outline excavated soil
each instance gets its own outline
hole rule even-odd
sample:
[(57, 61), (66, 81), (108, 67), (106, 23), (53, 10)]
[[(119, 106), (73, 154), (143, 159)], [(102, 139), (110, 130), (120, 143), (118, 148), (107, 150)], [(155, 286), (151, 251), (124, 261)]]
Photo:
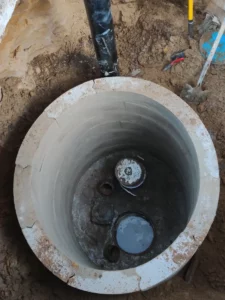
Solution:
[[(82, 0), (21, 0), (9, 24), (4, 38), (0, 46), (0, 210), (0, 299), (15, 300), (98, 299), (121, 299), (138, 300), (142, 299), (191, 300), (225, 300), (225, 102), (225, 66), (211, 66), (203, 86), (212, 93), (205, 102), (191, 105), (203, 121), (210, 133), (217, 151), (221, 174), (221, 191), (218, 212), (209, 234), (198, 253), (198, 266), (190, 283), (184, 280), (184, 272), (167, 282), (149, 291), (120, 296), (105, 296), (89, 294), (69, 287), (46, 270), (33, 254), (21, 233), (14, 210), (12, 186), (15, 158), (21, 142), (27, 131), (46, 106), (64, 92), (81, 83), (99, 76), (84, 8)], [(198, 33), (195, 31), (195, 40), (188, 42), (186, 27), (186, 1), (176, 0), (112, 0), (112, 8), (114, 19), (121, 75), (135, 76), (155, 82), (179, 94), (185, 82), (195, 83), (204, 62), (198, 50)], [(171, 54), (180, 50), (185, 50), (186, 57), (184, 62), (172, 68), (171, 71), (163, 72), (162, 68), (168, 61)], [(207, 3), (207, 0), (196, 0), (195, 12), (196, 23), (200, 24), (204, 17), (203, 10)]]

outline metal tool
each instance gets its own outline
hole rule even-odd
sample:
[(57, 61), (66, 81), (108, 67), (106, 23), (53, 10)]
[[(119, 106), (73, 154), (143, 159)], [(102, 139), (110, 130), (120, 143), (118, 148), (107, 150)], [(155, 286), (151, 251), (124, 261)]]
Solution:
[(194, 88), (188, 84), (186, 84), (181, 93), (181, 98), (190, 102), (200, 102), (204, 100), (207, 96), (209, 92), (207, 91), (202, 91), (201, 86), (202, 88), (202, 83), (209, 68), (213, 58), (215, 54), (221, 39), (225, 30), (225, 17), (224, 19), (221, 26), (213, 45), (208, 57), (205, 63), (196, 86)]
[(193, 19), (194, 11), (194, 0), (188, 0), (188, 34), (190, 38), (193, 38), (193, 27), (194, 23)]

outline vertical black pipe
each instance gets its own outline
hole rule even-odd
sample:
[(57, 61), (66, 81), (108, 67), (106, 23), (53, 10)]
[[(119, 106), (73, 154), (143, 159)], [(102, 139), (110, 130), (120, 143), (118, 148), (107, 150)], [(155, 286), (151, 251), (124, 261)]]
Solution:
[(115, 76), (119, 75), (118, 68), (118, 61), (116, 47), (111, 9), (110, 0), (84, 0), (89, 21), (96, 53), (97, 59), (100, 67), (101, 75), (104, 77), (111, 76)]

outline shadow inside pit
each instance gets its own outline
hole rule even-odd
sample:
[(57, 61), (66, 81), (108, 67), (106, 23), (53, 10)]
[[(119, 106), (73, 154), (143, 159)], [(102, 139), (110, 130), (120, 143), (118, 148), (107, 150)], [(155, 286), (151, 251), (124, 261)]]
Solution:
[[(39, 261), (32, 252), (25, 240), (20, 229), (14, 207), (13, 192), (13, 180), (16, 156), (22, 141), (33, 123), (48, 105), (58, 97), (68, 90), (86, 81), (93, 79), (98, 78), (100, 74), (94, 58), (87, 57), (79, 53), (75, 53), (69, 57), (65, 52), (58, 56), (54, 54), (35, 58), (32, 62), (33, 69), (37, 71), (34, 77), (36, 88), (31, 92), (26, 90), (22, 91), (25, 98), (30, 97), (25, 103), (29, 103), (18, 117), (17, 122), (10, 128), (6, 142), (3, 146), (0, 146), (0, 266), (1, 274), (0, 278), (4, 279), (5, 288), (0, 289), (0, 296), (10, 299), (14, 299), (12, 287), (16, 281), (22, 284), (25, 280), (28, 285), (34, 286), (34, 283), (40, 285), (47, 287), (60, 289), (69, 288), (46, 269)], [(10, 95), (4, 101), (10, 100)], [(10, 85), (10, 78), (6, 83)]]

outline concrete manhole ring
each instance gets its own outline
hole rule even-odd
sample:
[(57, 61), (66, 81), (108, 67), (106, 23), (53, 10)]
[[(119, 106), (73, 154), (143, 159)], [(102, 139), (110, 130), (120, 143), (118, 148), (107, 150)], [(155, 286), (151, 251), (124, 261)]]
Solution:
[[(123, 294), (151, 288), (175, 275), (190, 259), (204, 240), (214, 219), (218, 203), (219, 191), (219, 174), (216, 153), (209, 134), (201, 121), (195, 112), (175, 94), (151, 82), (140, 79), (121, 77), (99, 79), (82, 84), (68, 91), (47, 107), (28, 132), (22, 144), (17, 157), (14, 181), (14, 199), (18, 219), (24, 235), (32, 250), (43, 264), (55, 275), (71, 286), (89, 292), (103, 294)], [(143, 146), (152, 147), (154, 152), (160, 155), (177, 170), (184, 187), (187, 209), (187, 224), (172, 243), (158, 255), (145, 263), (129, 269), (110, 271), (100, 269), (86, 257), (76, 240), (72, 226), (71, 203), (74, 192), (74, 187), (82, 174), (84, 167), (89, 164), (89, 157), (96, 160), (102, 151), (115, 150), (115, 145), (119, 147), (125, 143), (132, 144), (132, 140), (136, 146), (143, 142)], [(142, 130), (149, 133), (149, 137), (145, 134), (140, 134)], [(110, 144), (111, 140), (117, 143)]]

